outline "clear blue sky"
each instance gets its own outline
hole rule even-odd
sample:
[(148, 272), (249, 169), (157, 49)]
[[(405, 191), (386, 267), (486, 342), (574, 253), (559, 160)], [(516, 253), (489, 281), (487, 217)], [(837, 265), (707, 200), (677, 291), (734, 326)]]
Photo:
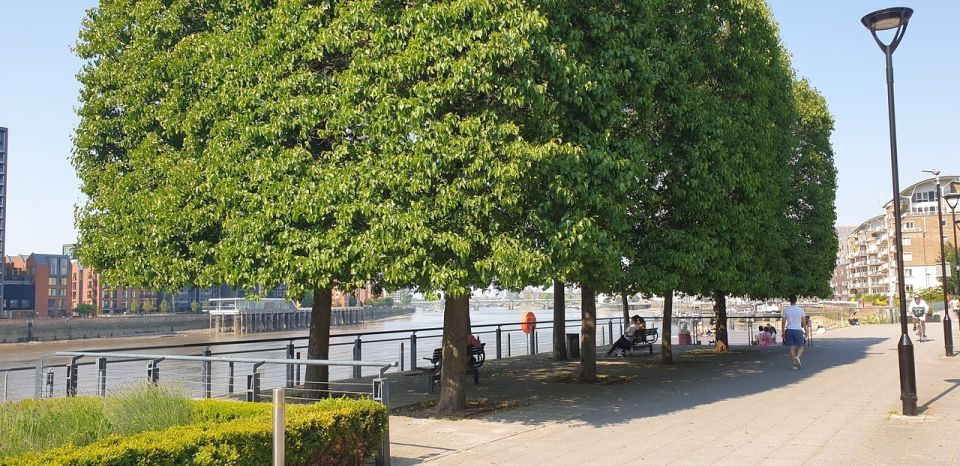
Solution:
[[(867, 12), (891, 6), (909, 6), (917, 10), (902, 43), (894, 56), (901, 188), (923, 179), (922, 169), (938, 168), (945, 174), (960, 174), (960, 92), (957, 87), (960, 64), (955, 46), (960, 40), (952, 28), (960, 14), (960, 2), (953, 0), (904, 1), (898, 4), (878, 1), (772, 0), (770, 4), (781, 29), (781, 35), (799, 75), (808, 78), (826, 97), (837, 122), (833, 140), (839, 174), (837, 209), (839, 225), (856, 225), (881, 212), (880, 204), (892, 196), (883, 55), (859, 20)], [(92, 0), (0, 0), (0, 45), (0, 125), (10, 129), (10, 155), (8, 165), (7, 254), (59, 251), (61, 244), (74, 242), (73, 209), (79, 198), (78, 183), (68, 159), (71, 152), (71, 136), (77, 120), (74, 111), (78, 89), (75, 77), (81, 62), (71, 52), (85, 10), (97, 4)]]

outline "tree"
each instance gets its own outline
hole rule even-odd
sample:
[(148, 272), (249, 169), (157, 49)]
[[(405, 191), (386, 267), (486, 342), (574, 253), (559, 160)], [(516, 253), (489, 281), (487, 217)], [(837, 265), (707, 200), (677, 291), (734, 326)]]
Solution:
[(155, 309), (155, 303), (153, 299), (145, 298), (141, 298), (140, 306), (145, 314), (153, 313)]
[(165, 314), (169, 313), (170, 309), (170, 305), (168, 301), (166, 299), (162, 299), (160, 302), (159, 307), (159, 311), (161, 314)]
[[(286, 283), (290, 299), (309, 289), (314, 292), (308, 359), (328, 359), (331, 289), (351, 289), (368, 281), (382, 258), (365, 256), (366, 246), (355, 242), (357, 231), (370, 226), (364, 217), (374, 199), (357, 193), (358, 185), (347, 182), (360, 167), (343, 146), (349, 137), (331, 122), (337, 119), (340, 76), (360, 44), (341, 40), (343, 32), (361, 26), (348, 9), (346, 19), (334, 12), (329, 3), (304, 0), (270, 3), (247, 0), (219, 4), (186, 0), (171, 5), (123, 0), (106, 0), (87, 14), (76, 53), (87, 62), (78, 77), (82, 85), (74, 162), (86, 199), (78, 210), (79, 257), (113, 281), (159, 289), (177, 289), (185, 285), (212, 286), (227, 283), (244, 289), (268, 289)], [(309, 366), (306, 373), (308, 395), (321, 395), (328, 377), (326, 366)]]
[(345, 71), (341, 93), (345, 106), (356, 110), (351, 118), (334, 122), (338, 131), (352, 134), (350, 148), (365, 164), (355, 180), (378, 203), (371, 203), (371, 227), (357, 238), (376, 256), (392, 258), (381, 266), (384, 282), (395, 287), (412, 287), (424, 293), (442, 292), (445, 302), (441, 380), (438, 410), (446, 413), (464, 408), (470, 288), (484, 288), (495, 281), (506, 287), (521, 287), (544, 263), (544, 256), (531, 248), (522, 233), (524, 206), (521, 202), (524, 191), (520, 179), (538, 159), (549, 156), (559, 144), (544, 135), (542, 115), (546, 114), (545, 83), (540, 74), (546, 58), (561, 51), (551, 48), (541, 14), (523, 1), (484, 3), (458, 2), (369, 4), (356, 12), (375, 27), (341, 40), (365, 42), (366, 54), (355, 56), (351, 67)]
[(190, 306), (193, 313), (197, 313), (201, 310), (201, 306), (199, 302), (195, 300), (191, 302)]
[(74, 312), (82, 317), (86, 317), (90, 315), (97, 315), (97, 308), (93, 304), (85, 303), (81, 303), (76, 306), (73, 312)]

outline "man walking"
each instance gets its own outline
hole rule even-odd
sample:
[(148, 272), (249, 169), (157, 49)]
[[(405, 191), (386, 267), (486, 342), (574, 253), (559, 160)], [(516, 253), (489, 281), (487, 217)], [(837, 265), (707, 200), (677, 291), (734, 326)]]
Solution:
[(790, 346), (790, 355), (792, 359), (793, 369), (800, 369), (802, 366), (800, 358), (805, 350), (806, 343), (803, 324), (805, 316), (805, 311), (800, 307), (796, 305), (797, 296), (793, 294), (789, 296), (790, 306), (784, 309), (781, 321), (781, 331), (785, 345)]

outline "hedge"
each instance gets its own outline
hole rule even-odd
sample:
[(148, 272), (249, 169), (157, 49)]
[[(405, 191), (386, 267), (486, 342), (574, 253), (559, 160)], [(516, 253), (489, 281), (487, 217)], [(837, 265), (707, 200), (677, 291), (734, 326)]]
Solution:
[[(137, 434), (126, 437), (113, 436), (84, 447), (65, 447), (42, 453), (0, 459), (0, 465), (109, 465), (264, 465), (272, 462), (272, 421), (270, 405), (206, 400), (197, 402), (194, 413), (201, 421), (193, 424)], [(369, 400), (327, 399), (311, 405), (288, 405), (286, 415), (286, 465), (342, 465), (359, 464), (377, 450), (387, 426), (388, 416), (383, 404)]]

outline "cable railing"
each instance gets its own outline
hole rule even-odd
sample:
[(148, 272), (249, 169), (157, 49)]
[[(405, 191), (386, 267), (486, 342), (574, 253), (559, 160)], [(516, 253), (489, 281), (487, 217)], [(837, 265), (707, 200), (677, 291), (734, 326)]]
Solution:
[[(214, 342), (90, 349), (80, 352), (63, 352), (45, 356), (36, 366), (25, 366), (0, 369), (3, 400), (66, 395), (67, 380), (76, 373), (76, 393), (100, 394), (97, 371), (80, 370), (81, 367), (96, 365), (92, 354), (108, 354), (110, 390), (112, 386), (143, 379), (146, 373), (143, 364), (151, 356), (161, 355), (165, 358), (157, 363), (156, 373), (176, 373), (184, 390), (194, 397), (206, 397), (209, 393), (236, 396), (248, 386), (241, 376), (253, 373), (250, 360), (260, 362), (268, 360), (300, 361), (280, 366), (264, 363), (257, 366), (262, 385), (289, 388), (301, 386), (305, 378), (305, 366), (313, 364), (306, 358), (308, 335)], [(348, 332), (330, 335), (328, 359), (334, 361), (394, 360), (399, 362), (387, 370), (403, 372), (422, 368), (442, 339), (443, 327), (424, 327), (409, 329)], [(520, 321), (472, 325), (471, 332), (486, 343), (487, 359), (501, 359), (553, 351), (553, 320), (538, 321), (535, 328), (530, 334), (522, 332)], [(672, 318), (672, 344), (710, 345), (713, 338), (712, 315), (679, 315)], [(754, 341), (757, 323), (775, 323), (780, 315), (744, 315), (727, 317), (728, 340), (731, 345), (748, 345)], [(365, 377), (383, 377), (382, 368), (363, 364), (338, 364), (329, 366), (329, 384), (348, 384)], [(596, 345), (601, 346), (612, 344), (624, 330), (623, 317), (597, 318)], [(218, 364), (205, 373), (203, 365), (187, 364), (184, 357), (232, 359), (232, 363)], [(580, 320), (566, 320), (563, 333), (580, 335)], [(662, 328), (662, 316), (645, 317), (648, 328)], [(79, 359), (69, 354), (82, 354)]]

